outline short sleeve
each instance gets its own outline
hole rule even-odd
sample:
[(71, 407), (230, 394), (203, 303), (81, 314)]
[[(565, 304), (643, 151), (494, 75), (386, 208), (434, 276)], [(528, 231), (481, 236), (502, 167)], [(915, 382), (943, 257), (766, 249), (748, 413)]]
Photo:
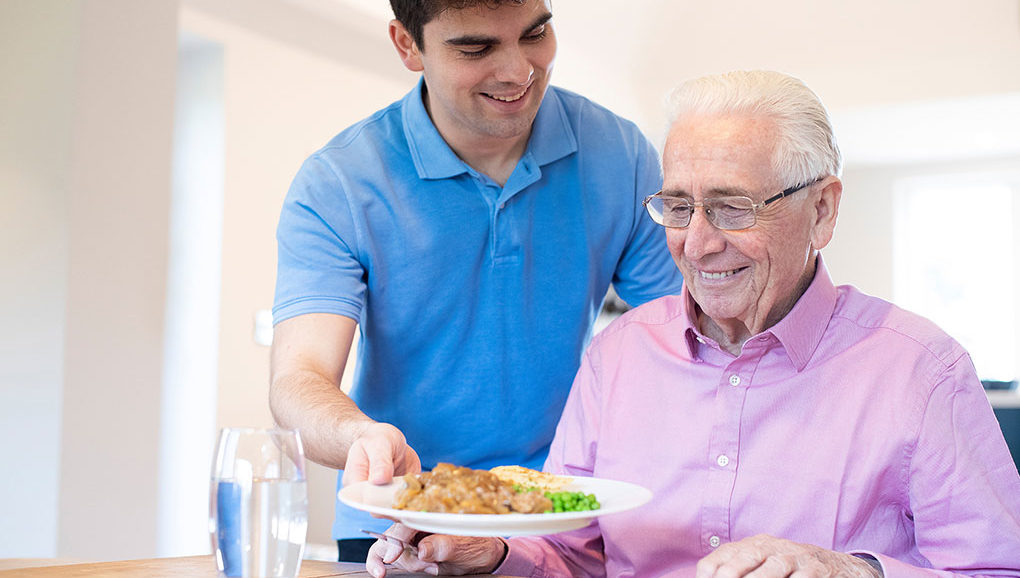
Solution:
[(294, 179), (283, 205), (277, 230), (278, 262), (276, 289), (273, 311), (274, 323), (303, 314), (314, 313), (332, 313), (346, 316), (359, 321), (366, 294), (366, 268), (358, 251), (358, 228), (340, 179), (331, 167), (317, 155), (306, 161)]

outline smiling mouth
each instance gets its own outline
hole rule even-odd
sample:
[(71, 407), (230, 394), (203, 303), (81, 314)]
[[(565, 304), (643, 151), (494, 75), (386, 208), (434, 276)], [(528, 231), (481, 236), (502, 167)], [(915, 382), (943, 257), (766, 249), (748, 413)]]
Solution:
[(517, 94), (504, 96), (492, 94), (484, 93), (487, 97), (503, 102), (514, 102), (520, 100), (528, 92), (528, 88), (526, 88)]
[(736, 274), (747, 268), (744, 267), (736, 269), (720, 272), (716, 272), (698, 271), (702, 279), (711, 280), (720, 280)]

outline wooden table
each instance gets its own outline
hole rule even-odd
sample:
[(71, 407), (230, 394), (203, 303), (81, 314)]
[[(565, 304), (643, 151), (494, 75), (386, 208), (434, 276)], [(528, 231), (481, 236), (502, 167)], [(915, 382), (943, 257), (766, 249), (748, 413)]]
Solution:
[[(114, 577), (163, 578), (187, 577), (192, 578), (217, 578), (218, 575), (213, 555), (187, 557), (150, 559), (92, 563), (82, 563), (29, 567), (11, 567), (8, 563), (3, 566), (7, 570), (0, 570), (0, 578), (23, 577), (28, 578), (76, 577), (110, 576)], [(353, 577), (357, 578), (372, 577), (365, 570), (364, 564), (303, 560), (298, 578)], [(426, 574), (409, 573), (390, 568), (386, 577), (430, 576)]]

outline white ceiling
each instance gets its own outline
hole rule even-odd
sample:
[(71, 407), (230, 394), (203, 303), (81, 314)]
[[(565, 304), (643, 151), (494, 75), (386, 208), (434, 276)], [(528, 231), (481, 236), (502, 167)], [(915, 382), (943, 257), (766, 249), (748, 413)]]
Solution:
[[(766, 68), (780, 70), (802, 78), (822, 97), (832, 112), (848, 155), (872, 162), (911, 156), (916, 147), (927, 146), (942, 155), (979, 150), (1020, 155), (1020, 12), (1020, 0), (857, 0), (848, 3), (831, 0), (730, 0), (726, 2), (698, 2), (679, 0), (553, 0), (554, 23), (560, 45), (553, 82), (584, 94), (639, 123), (654, 141), (663, 137), (663, 100), (671, 88), (683, 78), (741, 68)], [(365, 50), (376, 69), (405, 75), (386, 38), (386, 25), (391, 16), (387, 0), (260, 0), (257, 4), (277, 4), (359, 32), (372, 45)], [(956, 129), (979, 128), (980, 134), (955, 134)], [(226, 0), (187, 0), (207, 4)], [(900, 135), (894, 139), (886, 138), (889, 131)]]

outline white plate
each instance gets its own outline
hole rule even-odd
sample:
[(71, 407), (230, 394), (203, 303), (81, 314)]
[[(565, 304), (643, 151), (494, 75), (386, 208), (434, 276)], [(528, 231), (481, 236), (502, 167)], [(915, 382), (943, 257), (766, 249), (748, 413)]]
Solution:
[(391, 507), (397, 491), (405, 486), (402, 480), (379, 486), (365, 481), (342, 488), (338, 493), (339, 500), (348, 506), (381, 516), (397, 520), (409, 527), (426, 532), (471, 536), (512, 536), (553, 534), (587, 526), (597, 517), (613, 514), (636, 508), (650, 501), (652, 497), (652, 491), (638, 485), (626, 482), (598, 478), (572, 477), (571, 482), (559, 490), (594, 494), (600, 503), (600, 509), (591, 511), (535, 514), (459, 514), (423, 512), (395, 509)]

